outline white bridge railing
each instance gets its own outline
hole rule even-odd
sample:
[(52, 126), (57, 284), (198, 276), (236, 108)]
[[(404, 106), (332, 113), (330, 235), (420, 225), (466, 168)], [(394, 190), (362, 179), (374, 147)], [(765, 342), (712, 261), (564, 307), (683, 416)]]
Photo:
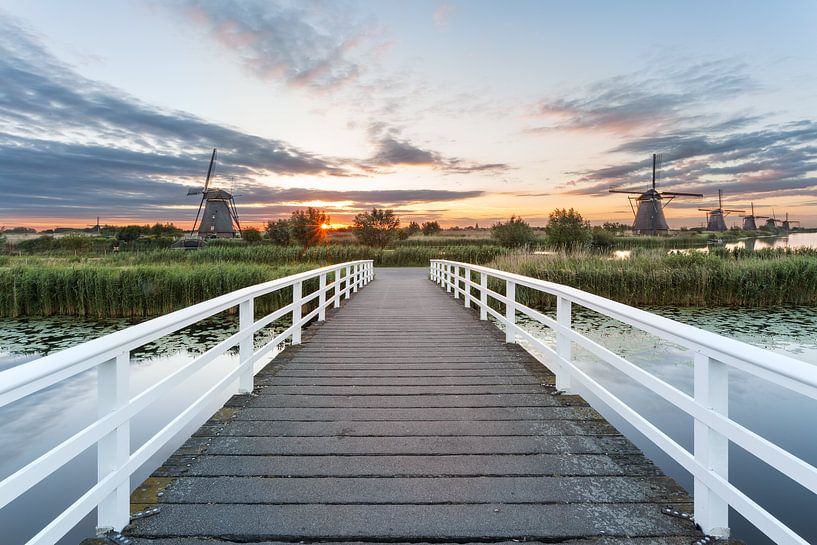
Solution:
[[(289, 337), (293, 344), (300, 344), (302, 327), (312, 319), (324, 320), (327, 306), (339, 307), (342, 298), (347, 298), (374, 278), (373, 261), (363, 260), (324, 267), (249, 287), (194, 305), (10, 369), (0, 373), (0, 407), (4, 406), (95, 367), (98, 379), (98, 419), (93, 423), (0, 482), (0, 510), (89, 448), (97, 445), (98, 481), (29, 541), (28, 545), (50, 545), (55, 543), (96, 507), (98, 515), (98, 530), (120, 530), (129, 523), (130, 476), (200, 414), (203, 408), (220, 394), (236, 392), (248, 393), (253, 391), (254, 375), (275, 356), (268, 354)], [(237, 305), (239, 309), (239, 331), (220, 342), (179, 369), (134, 397), (129, 396), (130, 351)], [(139, 412), (168, 395), (219, 356), (239, 345), (239, 364), (134, 452), (130, 449), (130, 422)], [(291, 288), (293, 301), (257, 321), (254, 316), (254, 299), (286, 288)], [(258, 350), (254, 350), (254, 334), (286, 316), (291, 316), (291, 325)], [(318, 279), (318, 289), (308, 294), (303, 294), (304, 281)], [(316, 307), (304, 316), (302, 307), (314, 301)]]
[[(476, 306), (483, 321), (490, 315), (505, 327), (507, 343), (526, 340), (535, 351), (540, 351), (556, 377), (556, 389), (568, 391), (575, 385), (582, 385), (694, 476), (694, 519), (708, 535), (728, 537), (728, 508), (731, 507), (778, 544), (808, 544), (802, 538), (732, 484), (728, 475), (729, 443), (735, 444), (817, 495), (817, 468), (732, 420), (728, 417), (728, 369), (731, 367), (817, 400), (817, 366), (712, 333), (570, 287), (484, 267), (445, 260), (430, 260), (430, 278), (458, 298), (463, 298), (465, 307)], [(612, 352), (571, 327), (572, 304), (579, 305), (686, 348), (693, 354), (694, 396), (689, 395)], [(694, 452), (690, 452), (574, 364), (572, 353), (573, 342), (680, 409), (694, 419)], [(516, 289), (519, 285), (556, 297), (556, 320), (517, 301)], [(518, 312), (552, 329), (556, 336), (555, 349), (515, 324)], [(489, 288), (489, 279), (504, 286), (504, 295)], [(488, 301), (500, 302), (505, 312), (497, 312)]]

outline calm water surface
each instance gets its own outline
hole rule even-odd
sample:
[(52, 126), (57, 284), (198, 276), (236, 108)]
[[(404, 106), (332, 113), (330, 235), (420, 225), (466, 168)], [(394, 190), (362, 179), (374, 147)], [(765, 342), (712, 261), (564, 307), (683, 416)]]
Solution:
[[(50, 389), (0, 409), (0, 478), (7, 476), (93, 421), (95, 413), (96, 375), (89, 371)], [(817, 365), (817, 309), (791, 308), (741, 310), (725, 309), (673, 309), (655, 308), (653, 312)], [(738, 371), (730, 371), (730, 415), (737, 421), (817, 466), (817, 442), (814, 435), (817, 402), (769, 385)], [(575, 311), (576, 327), (613, 351), (686, 392), (692, 394), (692, 356), (684, 349), (588, 311)], [(0, 512), (0, 527), (9, 543), (23, 543), (95, 482), (96, 451), (90, 449), (62, 471)], [(812, 523), (817, 504), (809, 492), (770, 469), (733, 445), (730, 454), (730, 474), (739, 487), (811, 542), (817, 542), (817, 526)], [(0, 320), (0, 371), (129, 325), (123, 321), (96, 323), (73, 319)], [(137, 394), (236, 330), (233, 318), (222, 318), (186, 329), (132, 354), (132, 395)], [(692, 449), (692, 421), (672, 406), (587, 353), (575, 351), (580, 366), (684, 446)], [(227, 354), (213, 363), (177, 395), (141, 415), (132, 428), (132, 448), (136, 448), (236, 363), (236, 354)], [(580, 391), (666, 472), (691, 491), (689, 475), (625, 423)], [(734, 534), (751, 544), (770, 542), (734, 513), (731, 522)], [(133, 478), (132, 488), (141, 483), (186, 437), (180, 437)], [(75, 545), (94, 531), (94, 513), (61, 543)], [(529, 322), (524, 326), (544, 339), (554, 339), (548, 329)], [(225, 399), (213, 401), (214, 412)], [(276, 333), (269, 331), (266, 340)]]
[[(96, 415), (96, 372), (92, 370), (0, 409), (0, 479), (6, 477), (93, 422)], [(96, 447), (86, 451), (58, 472), (0, 511), (0, 527), (4, 530), (0, 542), (11, 545), (23, 544), (96, 482)], [(125, 320), (93, 322), (67, 318), (0, 320), (0, 371), (131, 325)], [(131, 353), (131, 397), (143, 391), (237, 330), (237, 319), (227, 316), (206, 320)], [(218, 358), (196, 374), (175, 394), (143, 412), (131, 423), (131, 446), (134, 451), (237, 364), (237, 350)], [(208, 411), (154, 457), (132, 478), (131, 487), (136, 487), (202, 423), (225, 402), (229, 395), (213, 401)], [(96, 519), (95, 511), (61, 541), (59, 545), (77, 545), (83, 538), (93, 536)], [(271, 329), (255, 336), (258, 347), (270, 340), (286, 326), (275, 330)]]
[[(743, 372), (729, 369), (729, 414), (732, 419), (817, 467), (817, 442), (814, 431), (817, 420), (817, 401), (769, 384)], [(817, 308), (801, 308), (765, 309), (678, 309), (658, 308), (646, 309), (663, 316), (817, 365)], [(574, 319), (577, 329), (609, 349), (690, 395), (693, 391), (692, 353), (681, 347), (587, 310), (576, 310)], [(817, 527), (814, 523), (817, 501), (811, 493), (732, 444), (730, 448), (730, 479), (736, 486), (810, 542), (817, 543)], [(692, 451), (693, 421), (681, 411), (586, 351), (574, 349), (580, 367), (688, 450)], [(606, 409), (588, 392), (576, 389), (669, 475), (691, 492), (692, 480), (688, 473), (614, 413)], [(733, 535), (751, 544), (772, 543), (735, 512), (729, 517)], [(553, 341), (554, 337), (549, 329), (534, 322), (526, 322), (524, 327), (541, 338)]]

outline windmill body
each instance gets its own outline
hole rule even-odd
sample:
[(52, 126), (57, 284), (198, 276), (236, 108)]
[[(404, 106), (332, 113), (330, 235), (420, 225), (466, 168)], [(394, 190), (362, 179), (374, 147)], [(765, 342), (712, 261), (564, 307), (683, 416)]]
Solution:
[(234, 215), (234, 205), (233, 196), (227, 191), (220, 189), (210, 189), (204, 193), (204, 209), (197, 230), (198, 235), (203, 238), (212, 237), (234, 237), (236, 233)]
[(645, 192), (611, 189), (610, 192), (638, 195), (638, 197), (629, 197), (634, 214), (634, 219), (632, 230), (634, 234), (645, 235), (659, 235), (669, 233), (669, 228), (663, 210), (676, 196), (687, 196), (702, 197), (702, 194), (673, 192), (660, 192), (656, 190), (657, 155), (653, 153), (652, 187)]
[(188, 195), (202, 194), (202, 198), (196, 218), (191, 232), (191, 236), (197, 235), (201, 238), (230, 238), (235, 236), (241, 229), (233, 195), (224, 189), (210, 187), (210, 183), (213, 177), (216, 157), (216, 148), (212, 154), (204, 187), (199, 191), (189, 191)]
[(799, 226), (800, 221), (794, 220), (790, 220), (789, 217), (788, 213), (786, 213), (785, 220), (782, 221), (782, 226), (783, 230), (788, 231), (792, 229), (795, 225)]
[(724, 209), (722, 205), (722, 192), (719, 188), (718, 192), (719, 206), (715, 209), (700, 209), (698, 210), (706, 212), (707, 224), (707, 231), (722, 232), (727, 230), (727, 226), (724, 218), (732, 212), (743, 213), (746, 211), (742, 210)]
[(749, 215), (743, 216), (742, 230), (747, 231), (754, 231), (758, 230), (757, 221), (759, 219), (768, 219), (768, 216), (759, 216), (754, 213), (753, 203), (751, 203), (751, 212)]

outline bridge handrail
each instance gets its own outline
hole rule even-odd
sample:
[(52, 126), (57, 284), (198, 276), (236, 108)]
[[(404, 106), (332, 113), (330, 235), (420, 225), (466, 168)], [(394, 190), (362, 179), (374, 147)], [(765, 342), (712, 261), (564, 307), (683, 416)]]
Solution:
[[(707, 534), (725, 537), (728, 533), (728, 508), (732, 507), (777, 543), (806, 544), (805, 540), (729, 482), (728, 471), (728, 448), (731, 441), (817, 495), (817, 468), (732, 420), (728, 417), (728, 367), (733, 367), (817, 400), (817, 366), (709, 332), (571, 287), (486, 267), (436, 258), (430, 262), (430, 278), (458, 298), (462, 297), (466, 307), (477, 306), (482, 320), (492, 316), (505, 327), (507, 342), (525, 341), (534, 348), (534, 355), (555, 373), (557, 390), (569, 391), (574, 383), (581, 384), (632, 425), (694, 476), (695, 520)], [(689, 349), (694, 357), (694, 396), (689, 395), (609, 350), (572, 328), (572, 307), (574, 303)], [(694, 453), (687, 450), (574, 364), (572, 353), (574, 342), (694, 418)], [(517, 301), (516, 286), (524, 286), (556, 297), (556, 320)], [(516, 324), (517, 312), (549, 327), (557, 334), (555, 349)], [(489, 278), (504, 284), (505, 294), (489, 289)], [(492, 307), (488, 299), (501, 303), (504, 313)]]
[[(319, 268), (244, 288), (147, 321), (41, 358), (0, 372), (0, 407), (35, 393), (86, 370), (97, 367), (98, 419), (94, 422), (0, 482), (0, 510), (96, 443), (98, 452), (98, 482), (29, 541), (26, 545), (53, 545), (92, 510), (98, 508), (98, 529), (120, 530), (130, 522), (129, 477), (155, 453), (198, 416), (207, 403), (221, 393), (233, 391), (236, 381), (240, 393), (252, 393), (255, 375), (271, 358), (263, 362), (264, 356), (289, 337), (293, 344), (300, 344), (302, 327), (314, 318), (323, 321), (328, 306), (340, 307), (342, 297), (347, 299), (374, 278), (373, 260), (358, 260)], [(134, 397), (129, 396), (130, 351), (237, 305), (239, 309), (239, 330)], [(237, 344), (239, 348), (239, 364), (132, 454), (129, 448), (130, 420), (138, 413), (165, 396), (195, 373)], [(254, 316), (254, 299), (286, 288), (292, 288), (292, 302), (258, 320)], [(253, 336), (258, 331), (287, 315), (291, 316), (291, 325), (258, 350), (254, 349)], [(304, 281), (319, 279), (318, 289), (308, 294), (303, 294)], [(316, 300), (315, 308), (304, 316), (303, 306)]]

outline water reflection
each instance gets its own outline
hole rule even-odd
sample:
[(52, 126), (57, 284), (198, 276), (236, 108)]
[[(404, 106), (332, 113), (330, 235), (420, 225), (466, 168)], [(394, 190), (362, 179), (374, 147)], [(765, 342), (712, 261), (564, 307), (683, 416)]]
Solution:
[[(817, 364), (817, 308), (738, 309), (672, 308), (649, 309), (666, 317), (811, 363)], [(817, 448), (811, 431), (817, 410), (817, 401), (769, 384), (745, 373), (730, 369), (729, 412), (732, 419), (812, 464), (817, 466)], [(588, 337), (689, 395), (693, 393), (692, 354), (684, 348), (593, 312), (577, 308), (574, 314), (575, 327)], [(781, 475), (733, 444), (730, 450), (730, 475), (734, 484), (812, 543), (817, 541), (817, 529), (811, 521), (817, 502), (813, 494)], [(583, 350), (574, 349), (578, 367), (600, 382), (684, 447), (692, 450), (693, 420), (661, 398)], [(609, 410), (601, 409), (602, 413), (641, 448), (655, 462), (690, 491), (692, 483), (688, 474), (631, 427)], [(734, 513), (730, 519), (734, 535), (748, 543), (772, 543)], [(554, 342), (553, 332), (536, 322), (526, 321), (523, 327), (550, 343)], [(579, 390), (595, 407), (602, 407), (589, 393)]]
[[(96, 371), (90, 370), (0, 409), (0, 479), (8, 476), (94, 421), (96, 414)], [(0, 511), (0, 526), (10, 543), (24, 543), (96, 482), (96, 449), (90, 448), (67, 466)], [(131, 325), (126, 319), (92, 322), (69, 318), (0, 320), (0, 371)], [(199, 323), (133, 351), (131, 358), (131, 398), (183, 366), (215, 344), (237, 331), (237, 319), (232, 316), (220, 316)], [(186, 382), (182, 389), (141, 413), (131, 424), (131, 449), (135, 450), (237, 364), (237, 351), (233, 350), (212, 362)], [(137, 486), (205, 420), (227, 400), (229, 393), (212, 402), (198, 421), (193, 423), (143, 467), (132, 479), (131, 486)], [(93, 534), (96, 517), (93, 513), (59, 543), (73, 545)], [(287, 326), (283, 324), (274, 329), (270, 328), (256, 335), (256, 344), (259, 348)]]

